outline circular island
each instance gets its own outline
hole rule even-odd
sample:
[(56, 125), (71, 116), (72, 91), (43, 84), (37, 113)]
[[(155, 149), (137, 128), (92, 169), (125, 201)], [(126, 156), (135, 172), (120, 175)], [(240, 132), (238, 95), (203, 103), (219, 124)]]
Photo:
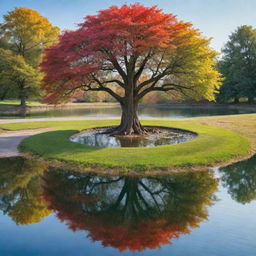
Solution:
[[(70, 141), (70, 137), (84, 130), (102, 127), (116, 126), (119, 120), (54, 121), (50, 122), (30, 122), (21, 124), (24, 127), (52, 127), (53, 131), (48, 132), (35, 135), (25, 139), (20, 145), (20, 150), (26, 153), (33, 154), (60, 165), (67, 166), (83, 171), (91, 171), (101, 173), (115, 174), (119, 173), (126, 174), (132, 173), (145, 174), (149, 171), (152, 173), (162, 173), (174, 172), (182, 170), (201, 170), (209, 167), (240, 160), (250, 155), (251, 145), (247, 138), (242, 135), (220, 127), (204, 124), (195, 119), (188, 119), (184, 120), (154, 120), (142, 122), (144, 126), (158, 126), (174, 129), (186, 130), (198, 135), (193, 139), (183, 143), (177, 144), (164, 145), (155, 147), (101, 147), (85, 145)], [(18, 124), (9, 124), (5, 127), (14, 127)]]

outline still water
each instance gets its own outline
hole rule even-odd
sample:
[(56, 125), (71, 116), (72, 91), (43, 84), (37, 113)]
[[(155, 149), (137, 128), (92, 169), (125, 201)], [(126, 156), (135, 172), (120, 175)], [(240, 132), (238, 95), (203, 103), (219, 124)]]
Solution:
[(163, 145), (173, 144), (177, 144), (185, 142), (195, 138), (197, 135), (194, 133), (189, 131), (174, 129), (167, 129), (159, 128), (151, 129), (149, 134), (142, 136), (114, 136), (105, 132), (107, 132), (109, 128), (98, 128), (96, 129), (88, 129), (77, 134), (72, 135), (70, 139), (73, 142), (90, 146), (105, 147), (153, 147)]
[[(179, 107), (175, 108), (161, 107), (139, 107), (139, 116), (142, 118), (179, 118), (190, 117), (203, 116), (222, 115), (241, 114), (252, 113), (252, 110), (240, 109), (231, 109), (218, 107), (214, 108), (200, 107), (202, 108), (192, 107)], [(98, 117), (103, 118), (112, 117), (116, 118), (120, 118), (121, 114), (121, 111), (119, 107), (103, 107), (101, 108), (77, 108), (48, 110), (43, 112), (32, 113), (28, 113), (27, 117), (33, 118), (48, 117), (89, 117), (96, 118)]]
[(65, 256), (82, 255), (154, 255), (231, 256), (256, 256), (256, 156), (248, 160), (212, 171), (176, 174), (160, 177), (111, 177), (73, 172), (67, 169), (63, 170), (50, 168), (34, 160), (27, 160), (21, 157), (0, 159), (0, 256), (14, 256), (59, 255)]

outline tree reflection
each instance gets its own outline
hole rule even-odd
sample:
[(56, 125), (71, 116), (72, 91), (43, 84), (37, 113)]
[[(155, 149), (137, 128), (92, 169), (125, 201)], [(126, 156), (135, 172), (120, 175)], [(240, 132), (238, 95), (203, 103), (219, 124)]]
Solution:
[(49, 215), (51, 212), (47, 207), (46, 203), (42, 195), (42, 181), (40, 176), (47, 168), (37, 161), (31, 160), (27, 160), (24, 158), (18, 157), (16, 158), (6, 158), (0, 160), (0, 208), (4, 213), (9, 215), (17, 224), (29, 224), (33, 223), (38, 222), (43, 218)]
[(198, 227), (200, 222), (206, 219), (208, 215), (207, 210), (207, 206), (211, 206), (215, 199), (213, 194), (217, 187), (217, 180), (213, 178), (213, 174), (209, 172), (204, 172), (177, 174), (163, 177), (149, 177), (145, 178), (125, 177), (102, 177), (97, 175), (87, 174), (81, 174), (62, 170), (60, 171), (50, 171), (45, 174), (45, 189), (44, 194), (46, 199), (49, 203), (49, 207), (56, 212), (59, 219), (63, 221), (73, 230), (86, 230), (93, 241), (101, 241), (104, 246), (111, 246), (117, 248), (121, 251), (128, 249), (133, 250), (142, 250), (148, 248), (158, 248), (163, 244), (170, 244), (172, 238), (177, 238), (182, 234), (186, 234), (190, 232), (192, 228)]
[(222, 176), (221, 178), (222, 180), (223, 186), (228, 188), (228, 192), (234, 200), (243, 204), (248, 203), (256, 199), (256, 155), (248, 160), (242, 161), (219, 169)]

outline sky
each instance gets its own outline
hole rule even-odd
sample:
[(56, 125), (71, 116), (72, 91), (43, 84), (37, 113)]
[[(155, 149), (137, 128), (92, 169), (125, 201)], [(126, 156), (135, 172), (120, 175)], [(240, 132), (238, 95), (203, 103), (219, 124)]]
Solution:
[(83, 16), (96, 14), (98, 10), (105, 9), (113, 5), (118, 5), (129, 4), (138, 2), (147, 6), (156, 5), (167, 13), (171, 13), (177, 16), (179, 20), (189, 21), (202, 32), (204, 36), (212, 38), (211, 45), (214, 49), (220, 52), (225, 43), (228, 39), (228, 37), (239, 25), (251, 25), (256, 28), (256, 17), (255, 13), (256, 7), (256, 0), (138, 0), (132, 1), (128, 0), (124, 1), (120, 0), (36, 0), (0, 0), (0, 22), (3, 22), (3, 15), (16, 7), (25, 7), (35, 9), (42, 15), (48, 18), (51, 23), (63, 29), (75, 29), (77, 24), (83, 21)]

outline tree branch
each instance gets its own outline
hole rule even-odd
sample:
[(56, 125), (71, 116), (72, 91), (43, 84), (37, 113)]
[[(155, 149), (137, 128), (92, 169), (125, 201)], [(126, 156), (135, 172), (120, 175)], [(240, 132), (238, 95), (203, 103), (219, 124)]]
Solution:
[(141, 75), (148, 61), (152, 55), (150, 54), (152, 54), (152, 50), (150, 50), (142, 62), (141, 66), (140, 67), (136, 73), (134, 77), (134, 83), (136, 83)]
[(122, 68), (119, 64), (117, 60), (113, 54), (107, 51), (104, 52), (109, 56), (109, 60), (112, 64), (114, 67), (118, 72), (122, 78), (125, 83), (127, 79), (127, 76), (123, 69)]
[(186, 90), (193, 90), (193, 88), (180, 85), (172, 83), (168, 83), (164, 84), (163, 85), (159, 87), (155, 87), (155, 86), (159, 80), (158, 81), (154, 83), (149, 87), (145, 89), (139, 94), (138, 95), (138, 99), (140, 99), (146, 95), (148, 93), (154, 91), (161, 91), (165, 92), (173, 90), (177, 90), (186, 95), (183, 91), (183, 89)]
[(96, 76), (92, 74), (92, 76), (93, 80), (97, 83), (99, 87), (97, 88), (91, 88), (93, 87), (88, 88), (88, 92), (89, 90), (94, 91), (105, 91), (107, 92), (118, 101), (120, 102), (122, 101), (122, 97), (121, 97), (112, 90), (109, 88), (104, 86), (104, 83), (99, 80)]
[(124, 82), (123, 84), (120, 80), (115, 79), (111, 79), (113, 80), (110, 80), (102, 82), (102, 84), (115, 83), (116, 83), (122, 87), (123, 88), (125, 88)]
[[(154, 85), (162, 78), (167, 75), (168, 75), (167, 70), (168, 70), (168, 66), (162, 73), (156, 76), (152, 75), (154, 76), (151, 76), (151, 78), (145, 81), (138, 85), (136, 89), (136, 93), (140, 93), (138, 92), (144, 87), (151, 83), (155, 84)], [(151, 85), (150, 87), (152, 87)]]

